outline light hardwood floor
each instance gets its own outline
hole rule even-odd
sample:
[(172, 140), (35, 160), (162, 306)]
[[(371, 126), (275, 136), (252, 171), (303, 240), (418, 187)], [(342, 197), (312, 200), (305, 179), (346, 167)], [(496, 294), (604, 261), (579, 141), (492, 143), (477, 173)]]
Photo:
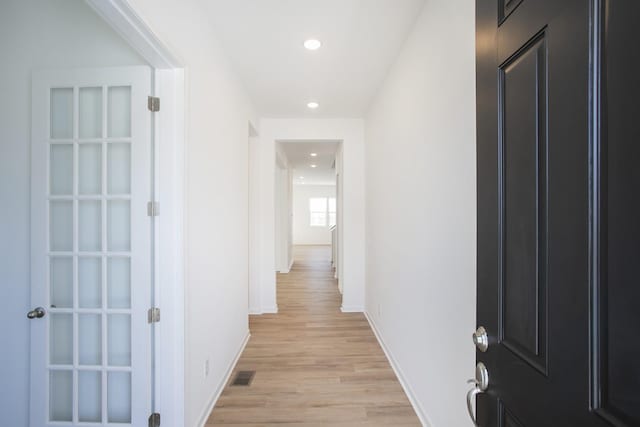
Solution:
[(343, 314), (340, 310), (340, 296), (330, 263), (330, 248), (323, 246), (300, 246), (295, 248), (293, 270), (288, 274), (279, 274), (277, 279), (279, 313), (274, 315), (252, 316), (250, 320), (251, 338), (233, 373), (242, 370), (255, 370), (256, 374), (251, 386), (227, 386), (207, 422), (207, 426), (233, 425), (238, 426), (267, 426), (285, 424), (289, 426), (376, 426), (421, 425), (363, 314)]

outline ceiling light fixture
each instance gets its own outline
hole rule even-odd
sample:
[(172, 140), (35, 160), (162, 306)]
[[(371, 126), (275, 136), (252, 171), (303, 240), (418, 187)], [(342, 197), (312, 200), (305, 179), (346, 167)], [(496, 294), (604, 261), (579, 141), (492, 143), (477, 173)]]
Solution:
[(312, 157), (316, 157), (319, 155), (316, 153), (310, 153), (310, 156)]
[(310, 102), (307, 104), (308, 108), (313, 109), (317, 109), (319, 106), (320, 105), (316, 102)]
[(309, 165), (312, 167), (310, 168), (315, 168), (318, 166), (314, 164)]
[(319, 40), (315, 39), (309, 39), (304, 42), (304, 47), (308, 50), (314, 51), (319, 49), (322, 45), (322, 44)]
[(301, 176), (298, 178), (302, 180), (305, 178), (302, 176)]

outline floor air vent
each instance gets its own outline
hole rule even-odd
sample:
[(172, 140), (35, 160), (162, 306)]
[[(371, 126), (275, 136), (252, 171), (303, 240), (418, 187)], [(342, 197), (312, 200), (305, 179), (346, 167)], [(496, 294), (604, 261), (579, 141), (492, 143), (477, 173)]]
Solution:
[(251, 383), (254, 377), (255, 373), (255, 371), (239, 371), (236, 375), (236, 376), (231, 385), (234, 386), (249, 386)]

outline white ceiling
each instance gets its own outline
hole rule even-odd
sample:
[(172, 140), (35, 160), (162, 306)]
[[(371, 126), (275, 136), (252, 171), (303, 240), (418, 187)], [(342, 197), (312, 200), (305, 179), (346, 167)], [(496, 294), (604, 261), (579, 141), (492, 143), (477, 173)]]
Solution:
[[(331, 141), (288, 141), (279, 143), (286, 155), (288, 161), (294, 170), (293, 180), (294, 184), (307, 185), (335, 185), (335, 169), (333, 168), (336, 154), (339, 143)], [(312, 157), (310, 153), (316, 153), (318, 156)], [(311, 167), (312, 163), (316, 168)]]
[[(363, 117), (369, 105), (410, 31), (423, 5), (424, 0), (204, 0), (219, 37), (235, 69), (240, 75), (261, 117)], [(324, 44), (318, 51), (309, 51), (303, 47), (303, 41), (312, 38), (318, 39)], [(321, 106), (316, 110), (309, 110), (305, 105), (310, 101), (317, 101)]]

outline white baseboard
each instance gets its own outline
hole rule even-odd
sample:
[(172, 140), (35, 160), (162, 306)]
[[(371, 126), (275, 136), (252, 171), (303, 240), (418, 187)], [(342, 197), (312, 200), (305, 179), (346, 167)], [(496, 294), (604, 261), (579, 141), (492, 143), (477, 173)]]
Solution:
[(391, 366), (417, 415), (420, 421), (424, 427), (430, 427), (433, 425), (430, 421), (424, 410), (418, 401), (413, 391), (401, 369), (385, 343), (375, 323), (365, 310), (364, 314), (370, 325)]
[(248, 330), (246, 336), (241, 345), (234, 359), (227, 369), (227, 371), (223, 380), (216, 389), (204, 411), (201, 415), (198, 422), (197, 427), (205, 427), (206, 422), (208, 418), (219, 398), (226, 386), (229, 381), (234, 369), (244, 350), (250, 338), (250, 333)]
[(278, 307), (277, 305), (272, 307), (267, 307), (263, 308), (261, 314), (277, 314), (278, 312)]
[(249, 308), (249, 315), (254, 315), (273, 314), (277, 314), (278, 312), (278, 308), (279, 307), (275, 306), (274, 307), (260, 308)]
[(293, 258), (290, 263), (287, 268), (288, 269), (283, 269), (278, 271), (278, 273), (283, 274), (289, 274), (293, 266), (294, 262)]
[(341, 312), (346, 313), (364, 313), (365, 310), (364, 307), (360, 306), (342, 306), (341, 308)]

